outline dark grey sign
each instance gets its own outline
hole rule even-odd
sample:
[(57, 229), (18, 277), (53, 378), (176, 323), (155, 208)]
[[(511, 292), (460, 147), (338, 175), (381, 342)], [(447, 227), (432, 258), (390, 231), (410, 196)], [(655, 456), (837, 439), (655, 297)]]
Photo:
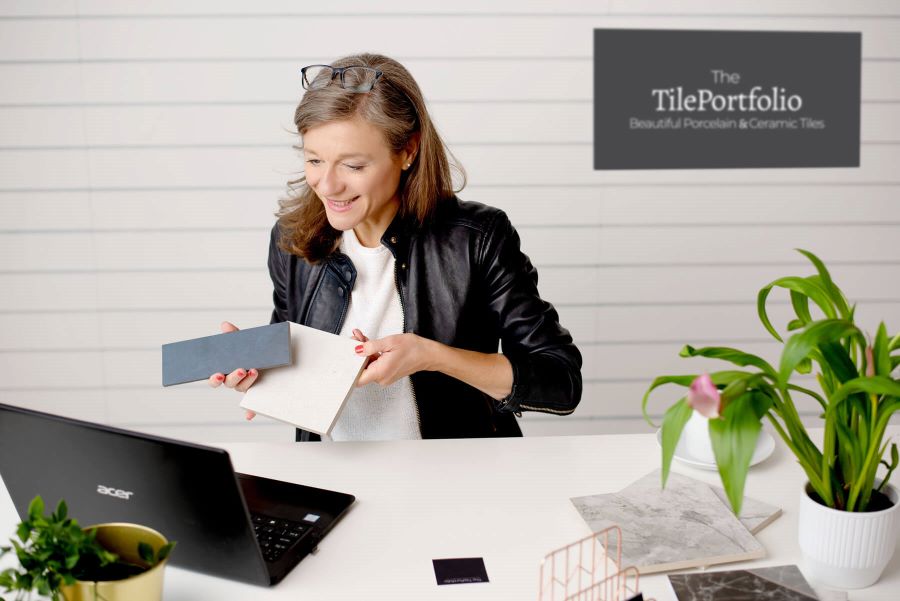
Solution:
[(594, 29), (594, 169), (756, 168), (789, 167), (859, 167), (861, 33), (833, 32), (722, 31)]

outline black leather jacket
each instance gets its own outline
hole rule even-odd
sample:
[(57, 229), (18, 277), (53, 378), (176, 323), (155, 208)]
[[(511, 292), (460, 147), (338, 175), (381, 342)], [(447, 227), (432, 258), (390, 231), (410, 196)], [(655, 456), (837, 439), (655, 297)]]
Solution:
[[(420, 372), (410, 375), (422, 438), (522, 436), (514, 415), (525, 410), (565, 415), (573, 412), (582, 395), (581, 356), (567, 330), (560, 326), (555, 308), (538, 296), (536, 270), (520, 249), (520, 239), (504, 212), (482, 204), (454, 199), (441, 205), (435, 217), (423, 228), (395, 218), (380, 241), (392, 251), (397, 265), (395, 273), (404, 317), (404, 330), (454, 347), (487, 353), (498, 353), (498, 343), (513, 367), (512, 393), (499, 401), (460, 381), (438, 372)], [(347, 256), (338, 251), (314, 265), (277, 247), (277, 224), (272, 231), (268, 264), (274, 286), (272, 322), (290, 321), (339, 334), (347, 311), (357, 271)], [(316, 435), (298, 430), (297, 440), (318, 439)]]

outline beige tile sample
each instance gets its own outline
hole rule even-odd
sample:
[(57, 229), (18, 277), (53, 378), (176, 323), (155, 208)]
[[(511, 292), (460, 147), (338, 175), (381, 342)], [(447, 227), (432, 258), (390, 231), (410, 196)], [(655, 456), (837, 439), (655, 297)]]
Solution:
[(325, 436), (331, 431), (365, 364), (366, 358), (355, 354), (354, 349), (360, 342), (351, 338), (340, 336), (290, 322), (291, 349), (292, 363), (286, 366), (262, 370), (258, 379), (243, 397), (240, 406), (258, 413)]

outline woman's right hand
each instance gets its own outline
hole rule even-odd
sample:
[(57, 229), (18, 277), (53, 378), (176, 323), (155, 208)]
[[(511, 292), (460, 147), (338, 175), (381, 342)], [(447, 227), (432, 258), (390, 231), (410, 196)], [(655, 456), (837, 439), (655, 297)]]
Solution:
[[(240, 368), (227, 375), (220, 373), (213, 374), (208, 381), (209, 385), (216, 388), (224, 384), (226, 387), (231, 388), (243, 393), (247, 391), (257, 379), (259, 374), (258, 370), (254, 369), (245, 370)], [(240, 329), (229, 322), (225, 321), (219, 325), (223, 333), (234, 332)], [(247, 410), (245, 416), (247, 420), (251, 420), (256, 416), (255, 412)]]

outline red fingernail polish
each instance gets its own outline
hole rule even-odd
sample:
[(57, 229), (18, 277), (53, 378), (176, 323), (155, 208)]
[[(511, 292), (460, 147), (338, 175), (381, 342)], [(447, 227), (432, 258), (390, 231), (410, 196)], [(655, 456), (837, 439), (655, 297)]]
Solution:
[(219, 380), (220, 382), (225, 380), (225, 376), (221, 375), (218, 375), (217, 378), (218, 382)]
[(363, 350), (363, 345), (357, 345), (355, 348), (355, 352), (357, 353), (361, 353)]

